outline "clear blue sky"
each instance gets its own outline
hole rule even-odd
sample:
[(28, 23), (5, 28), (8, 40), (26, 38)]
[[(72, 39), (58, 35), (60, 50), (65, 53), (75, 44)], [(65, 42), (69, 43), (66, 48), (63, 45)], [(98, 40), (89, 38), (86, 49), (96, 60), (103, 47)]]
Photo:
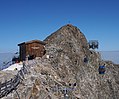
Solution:
[(68, 24), (69, 22), (75, 26), (77, 26), (83, 32), (87, 39), (87, 40), (96, 39), (98, 40), (100, 44), (99, 49), (100, 50), (110, 51), (119, 50), (119, 0), (0, 0), (0, 52), (14, 52), (18, 50), (17, 44), (22, 42), (31, 40), (36, 39), (42, 40), (44, 39), (49, 35), (54, 32), (62, 26)]

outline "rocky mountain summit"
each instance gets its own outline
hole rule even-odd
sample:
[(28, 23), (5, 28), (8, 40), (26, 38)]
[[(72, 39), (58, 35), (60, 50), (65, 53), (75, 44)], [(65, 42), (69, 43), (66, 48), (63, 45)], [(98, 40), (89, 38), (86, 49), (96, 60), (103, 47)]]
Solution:
[[(41, 58), (33, 59), (35, 60), (26, 61), (26, 65), (28, 68), (29, 72), (26, 76), (25, 74), (25, 78), (19, 85), (17, 91), (19, 95), (20, 99), (119, 99), (119, 65), (113, 64), (113, 63), (109, 61), (107, 62), (102, 60), (99, 53), (94, 50), (90, 50), (88, 44), (87, 40), (83, 33), (76, 27), (70, 24), (69, 24), (60, 28), (60, 29), (53, 33), (44, 40), (46, 43), (45, 50), (46, 48), (46, 54)], [(106, 64), (106, 70), (105, 74), (99, 74), (98, 70), (99, 66), (99, 64)], [(2, 98), (4, 99), (18, 99), (17, 93), (13, 92), (6, 97)]]

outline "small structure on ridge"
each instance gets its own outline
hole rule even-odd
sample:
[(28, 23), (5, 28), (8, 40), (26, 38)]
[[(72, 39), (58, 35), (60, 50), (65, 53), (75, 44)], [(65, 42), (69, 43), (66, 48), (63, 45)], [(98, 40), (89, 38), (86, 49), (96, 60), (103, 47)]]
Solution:
[(97, 50), (99, 45), (98, 40), (90, 40), (89, 43), (89, 48), (96, 49), (97, 47)]
[(45, 42), (38, 40), (34, 40), (26, 42), (25, 42), (18, 44), (19, 48), (20, 48), (19, 51), (20, 57), (20, 61), (24, 61), (26, 58), (27, 56), (28, 58), (29, 59), (34, 59), (36, 57), (42, 57), (45, 53), (45, 49), (44, 45), (45, 47)]

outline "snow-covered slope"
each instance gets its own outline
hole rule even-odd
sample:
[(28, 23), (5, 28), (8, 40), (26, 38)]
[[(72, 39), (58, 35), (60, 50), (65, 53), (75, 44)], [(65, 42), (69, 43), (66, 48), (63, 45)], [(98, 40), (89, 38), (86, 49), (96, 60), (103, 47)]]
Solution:
[(13, 63), (11, 61), (14, 56), (18, 57), (13, 53), (0, 53), (0, 70), (2, 70), (8, 68), (10, 65), (11, 64)]
[(22, 63), (16, 63), (14, 64), (3, 70), (3, 71), (12, 70), (17, 70), (15, 69), (19, 70), (22, 69), (20, 68), (24, 66), (23, 65)]

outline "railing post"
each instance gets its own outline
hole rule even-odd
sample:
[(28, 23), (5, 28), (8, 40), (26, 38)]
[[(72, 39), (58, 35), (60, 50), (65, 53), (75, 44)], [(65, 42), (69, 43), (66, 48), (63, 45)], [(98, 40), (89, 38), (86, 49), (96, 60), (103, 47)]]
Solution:
[(7, 81), (5, 79), (5, 96), (7, 96)]
[(13, 84), (13, 79), (11, 77), (11, 89), (14, 89)]
[(20, 99), (20, 97), (16, 89), (15, 91), (18, 97), (18, 99)]
[(0, 83), (0, 95), (1, 93), (1, 81)]
[(7, 90), (7, 81), (5, 79), (5, 90)]

